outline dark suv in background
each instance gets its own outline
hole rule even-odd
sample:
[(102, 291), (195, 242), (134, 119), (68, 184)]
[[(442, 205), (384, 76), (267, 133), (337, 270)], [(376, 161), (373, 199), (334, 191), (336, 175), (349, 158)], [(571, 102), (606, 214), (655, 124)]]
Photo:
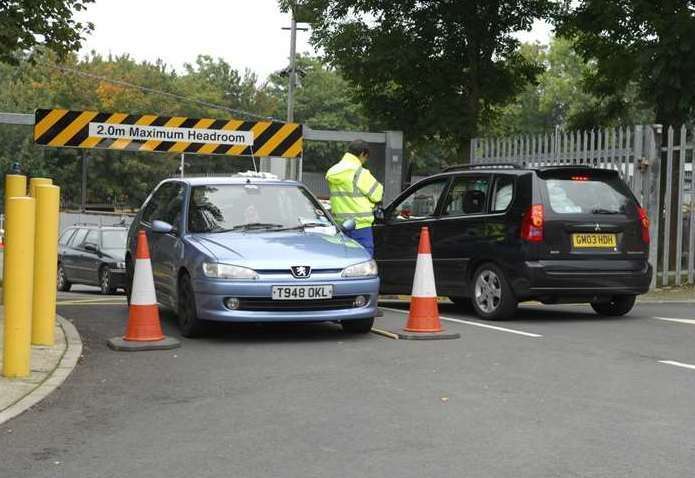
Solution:
[(68, 291), (73, 284), (81, 284), (92, 285), (100, 287), (102, 294), (112, 294), (119, 288), (125, 288), (125, 255), (127, 232), (126, 227), (110, 226), (71, 226), (62, 232), (59, 239), (57, 285), (59, 291)]
[(429, 226), (437, 291), (463, 307), (472, 306), (480, 317), (493, 320), (508, 318), (515, 314), (518, 302), (536, 300), (547, 304), (566, 303), (588, 303), (601, 315), (619, 316), (628, 313), (634, 305), (636, 296), (648, 290), (653, 270), (648, 261), (649, 239), (649, 221), (645, 212), (616, 171), (583, 167), (552, 167), (537, 169), (521, 169), (508, 164), (453, 168), (419, 182), (409, 188), (387, 207), (375, 225), (376, 258), (381, 275), (381, 293), (408, 294), (411, 290), (415, 267), (418, 240), (422, 226)]

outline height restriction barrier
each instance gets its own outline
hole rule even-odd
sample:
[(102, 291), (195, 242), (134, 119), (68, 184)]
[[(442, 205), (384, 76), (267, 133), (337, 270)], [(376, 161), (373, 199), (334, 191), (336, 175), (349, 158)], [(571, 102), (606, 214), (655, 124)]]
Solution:
[(36, 144), (57, 147), (94, 148), (101, 149), (171, 153), (212, 154), (219, 155), (296, 158), (301, 156), (303, 148), (303, 129), (301, 124), (270, 121), (246, 121), (235, 119), (194, 118), (145, 114), (112, 113), (89, 111), (77, 111), (62, 109), (39, 109), (35, 111), (34, 140)]

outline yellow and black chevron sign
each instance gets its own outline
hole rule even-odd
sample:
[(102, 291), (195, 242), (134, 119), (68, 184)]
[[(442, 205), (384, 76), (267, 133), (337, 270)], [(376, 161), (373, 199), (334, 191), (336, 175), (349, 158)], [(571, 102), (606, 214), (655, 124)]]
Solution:
[(166, 116), (86, 111), (76, 111), (61, 109), (40, 109), (35, 111), (34, 140), (36, 144), (58, 147), (97, 148), (116, 150), (178, 153), (215, 154), (237, 156), (267, 156), (293, 158), (301, 156), (303, 148), (303, 132), (301, 124), (266, 121), (246, 121), (234, 119), (201, 119), (176, 116)]

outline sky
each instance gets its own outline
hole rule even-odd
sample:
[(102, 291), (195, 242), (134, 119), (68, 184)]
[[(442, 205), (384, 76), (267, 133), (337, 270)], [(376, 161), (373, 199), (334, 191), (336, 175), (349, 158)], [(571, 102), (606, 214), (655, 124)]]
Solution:
[[(287, 66), (289, 54), (290, 33), (281, 29), (290, 25), (290, 16), (280, 11), (277, 0), (148, 0), (97, 0), (77, 16), (78, 20), (94, 22), (95, 27), (84, 43), (80, 54), (87, 54), (93, 50), (103, 55), (128, 53), (137, 60), (154, 61), (159, 58), (178, 71), (185, 63), (193, 63), (198, 54), (207, 54), (214, 57), (221, 57), (238, 70), (248, 68), (258, 74), (260, 79), (264, 79), (271, 73)], [(550, 33), (550, 25), (538, 21), (532, 32), (522, 32), (518, 34), (520, 40), (547, 43)], [(297, 51), (315, 53), (308, 42), (309, 32), (298, 32)]]

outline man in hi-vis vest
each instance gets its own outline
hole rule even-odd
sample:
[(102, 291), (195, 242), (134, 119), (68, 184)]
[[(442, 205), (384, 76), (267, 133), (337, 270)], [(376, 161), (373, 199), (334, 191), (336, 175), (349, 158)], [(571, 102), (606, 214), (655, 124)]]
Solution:
[(356, 140), (351, 142), (346, 153), (341, 160), (327, 171), (326, 176), (330, 191), (331, 213), (337, 221), (342, 222), (351, 218), (355, 220), (356, 228), (347, 234), (362, 245), (373, 255), (374, 249), (372, 226), (374, 219), (373, 211), (377, 203), (381, 202), (383, 198), (383, 187), (364, 166), (368, 158), (369, 152), (367, 143), (361, 140)]

